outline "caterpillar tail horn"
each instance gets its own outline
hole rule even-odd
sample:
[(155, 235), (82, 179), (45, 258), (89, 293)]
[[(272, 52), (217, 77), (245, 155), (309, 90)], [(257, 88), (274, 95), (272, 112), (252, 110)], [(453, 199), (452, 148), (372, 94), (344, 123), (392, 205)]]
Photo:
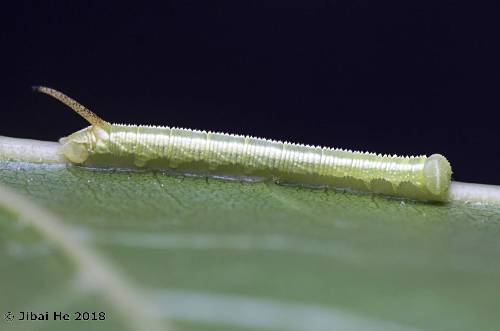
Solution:
[(31, 86), (34, 91), (46, 94), (58, 100), (66, 105), (72, 109), (87, 121), (93, 126), (101, 127), (109, 123), (105, 121), (93, 112), (73, 99), (62, 93), (54, 89), (42, 86)]

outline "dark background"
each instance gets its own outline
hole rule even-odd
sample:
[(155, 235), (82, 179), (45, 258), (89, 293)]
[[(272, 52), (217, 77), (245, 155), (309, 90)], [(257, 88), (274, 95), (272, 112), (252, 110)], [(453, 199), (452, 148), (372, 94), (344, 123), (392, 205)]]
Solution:
[(443, 2), (311, 1), (268, 1), (257, 2), (179, 1), (149, 3), (61, 1), (19, 2), (2, 7), (2, 82), (0, 134), (8, 136), (54, 140), (88, 125), (81, 118), (54, 100), (31, 92), (30, 85), (42, 84), (59, 89), (76, 99), (110, 122), (165, 125), (239, 133), (311, 144), (395, 154), (444, 154), (452, 163), (455, 180), (500, 184), (499, 165), (500, 161), (498, 120), (499, 98), (498, 10), (475, 3)]

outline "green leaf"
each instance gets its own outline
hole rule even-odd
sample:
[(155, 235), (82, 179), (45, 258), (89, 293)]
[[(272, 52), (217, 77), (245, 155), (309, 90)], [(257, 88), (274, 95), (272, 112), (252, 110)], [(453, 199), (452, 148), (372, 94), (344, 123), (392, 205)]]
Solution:
[(0, 321), (2, 327), (23, 330), (120, 330), (124, 329), (233, 330), (498, 330), (500, 326), (500, 239), (500, 205), (456, 202), (445, 204), (429, 204), (333, 191), (281, 186), (266, 182), (253, 183), (176, 175), (154, 172), (108, 171), (67, 166), (3, 161), (0, 165), (0, 182), (11, 189), (0, 189), (0, 313), (13, 312), (17, 317), (21, 311), (46, 312), (68, 312), (106, 312), (106, 321), (17, 321)]

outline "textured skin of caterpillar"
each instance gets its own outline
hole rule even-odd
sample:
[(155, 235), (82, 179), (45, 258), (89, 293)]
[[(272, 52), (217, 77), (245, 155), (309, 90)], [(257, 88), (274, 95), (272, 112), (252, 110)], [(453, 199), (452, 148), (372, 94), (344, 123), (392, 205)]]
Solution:
[(196, 172), (225, 175), (245, 175), (276, 179), (280, 182), (310, 186), (319, 186), (378, 193), (399, 197), (425, 201), (447, 201), (451, 172), (451, 166), (444, 156), (437, 154), (431, 156), (405, 157), (391, 156), (301, 145), (244, 136), (176, 128), (111, 124), (103, 121), (97, 125), (90, 126), (61, 139), (61, 152), (71, 163), (97, 167), (117, 167), (159, 169), (176, 169), (188, 172)]
[(280, 182), (310, 186), (328, 187), (376, 193), (424, 201), (447, 201), (451, 175), (451, 166), (444, 156), (436, 154), (430, 156), (406, 157), (391, 156), (301, 145), (244, 136), (176, 128), (111, 124), (105, 121), (82, 105), (59, 91), (44, 86), (33, 86), (34, 90), (51, 96), (67, 105), (92, 125), (61, 139), (61, 152), (70, 162), (87, 166), (162, 169), (177, 169), (182, 172), (191, 173), (207, 173), (225, 176), (247, 176), (269, 178)]

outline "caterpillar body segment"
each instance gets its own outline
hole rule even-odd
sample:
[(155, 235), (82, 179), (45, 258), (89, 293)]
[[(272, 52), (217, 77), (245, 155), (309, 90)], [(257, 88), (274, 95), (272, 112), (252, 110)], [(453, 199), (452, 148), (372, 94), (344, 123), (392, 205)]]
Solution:
[[(101, 119), (82, 106), (85, 110), (86, 118), (92, 125), (61, 139), (61, 152), (71, 163), (101, 167), (132, 167), (156, 169), (176, 169), (188, 172), (198, 172), (225, 175), (249, 175), (272, 178), (276, 178), (283, 182), (315, 186), (324, 186), (370, 192), (426, 201), (446, 201), (451, 175), (451, 166), (443, 155), (435, 154), (431, 156), (401, 157), (349, 151), (337, 149), (302, 145), (245, 136), (169, 127), (143, 126), (111, 124)], [(68, 97), (52, 89), (38, 88), (43, 92), (62, 100)], [(75, 104), (64, 102), (74, 109)]]

